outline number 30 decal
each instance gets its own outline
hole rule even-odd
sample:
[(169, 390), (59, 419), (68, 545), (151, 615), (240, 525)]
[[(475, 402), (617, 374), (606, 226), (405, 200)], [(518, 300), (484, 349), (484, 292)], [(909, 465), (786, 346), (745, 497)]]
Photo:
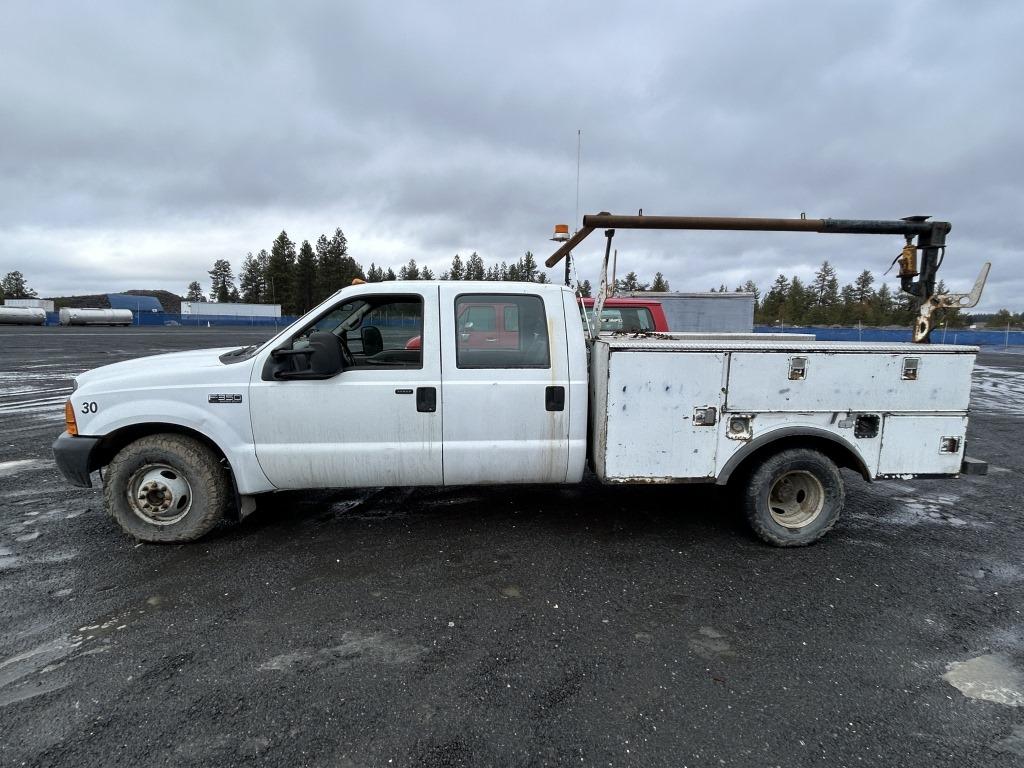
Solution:
[(82, 403), (81, 413), (96, 413), (98, 410), (98, 404), (94, 401), (87, 401)]

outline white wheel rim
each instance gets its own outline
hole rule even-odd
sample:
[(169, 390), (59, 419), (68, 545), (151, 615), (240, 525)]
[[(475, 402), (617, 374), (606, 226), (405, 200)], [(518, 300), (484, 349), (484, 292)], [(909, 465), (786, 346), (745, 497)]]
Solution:
[(183, 519), (191, 509), (192, 501), (192, 488), (181, 471), (167, 464), (147, 464), (132, 475), (127, 487), (127, 500), (132, 511), (143, 521), (153, 525), (164, 526), (171, 525)]
[(823, 485), (815, 475), (805, 470), (794, 470), (781, 475), (773, 484), (768, 495), (767, 503), (772, 519), (781, 526), (788, 528), (802, 528), (813, 522), (820, 514), (824, 507), (825, 493)]

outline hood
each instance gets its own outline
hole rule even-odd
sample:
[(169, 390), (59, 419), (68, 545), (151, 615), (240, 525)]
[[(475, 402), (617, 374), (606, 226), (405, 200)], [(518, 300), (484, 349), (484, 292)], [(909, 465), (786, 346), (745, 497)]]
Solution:
[(87, 371), (76, 377), (78, 390), (100, 389), (110, 391), (206, 383), (231, 384), (247, 384), (253, 363), (251, 359), (228, 365), (221, 362), (219, 356), (235, 347), (224, 347), (162, 354), (138, 358), (104, 366)]

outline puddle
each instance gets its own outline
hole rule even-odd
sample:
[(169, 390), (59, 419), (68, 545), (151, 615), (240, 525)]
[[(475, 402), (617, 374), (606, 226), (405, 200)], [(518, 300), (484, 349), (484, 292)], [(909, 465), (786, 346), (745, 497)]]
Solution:
[(942, 677), (967, 697), (1014, 707), (1024, 706), (1024, 676), (1014, 668), (1008, 659), (997, 654), (988, 654), (961, 662), (952, 662), (947, 665), (947, 671)]
[(26, 459), (3, 462), (0, 462), (0, 477), (9, 477), (27, 471), (44, 468), (55, 467), (53, 460)]
[(1020, 412), (1024, 405), (1024, 373), (1002, 367), (975, 364), (970, 407), (1003, 416)]
[(724, 633), (709, 626), (701, 626), (696, 635), (690, 638), (689, 643), (690, 648), (703, 658), (711, 660), (716, 658), (733, 656), (734, 653)]
[(308, 669), (325, 666), (339, 666), (346, 667), (362, 662), (393, 664), (407, 663), (414, 660), (426, 650), (418, 645), (388, 638), (383, 633), (365, 634), (357, 632), (345, 632), (342, 637), (342, 644), (333, 647), (320, 649), (294, 651), (273, 657), (259, 666), (258, 671), (292, 671), (298, 669)]

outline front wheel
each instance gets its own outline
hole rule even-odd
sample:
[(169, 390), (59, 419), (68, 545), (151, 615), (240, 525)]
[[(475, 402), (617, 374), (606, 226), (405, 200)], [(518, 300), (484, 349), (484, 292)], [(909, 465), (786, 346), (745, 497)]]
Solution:
[(158, 543), (185, 542), (197, 539), (209, 532), (223, 516), (231, 497), (229, 479), (219, 456), (208, 447), (194, 438), (177, 434), (158, 434), (141, 438), (123, 448), (114, 458), (105, 473), (104, 496), (107, 509), (125, 532), (142, 541)]
[(842, 477), (837, 467), (827, 456), (811, 449), (788, 449), (769, 457), (756, 466), (748, 476), (743, 491), (743, 504), (748, 522), (755, 534), (764, 541), (775, 546), (803, 546), (816, 542), (835, 525), (843, 509), (845, 492)]

